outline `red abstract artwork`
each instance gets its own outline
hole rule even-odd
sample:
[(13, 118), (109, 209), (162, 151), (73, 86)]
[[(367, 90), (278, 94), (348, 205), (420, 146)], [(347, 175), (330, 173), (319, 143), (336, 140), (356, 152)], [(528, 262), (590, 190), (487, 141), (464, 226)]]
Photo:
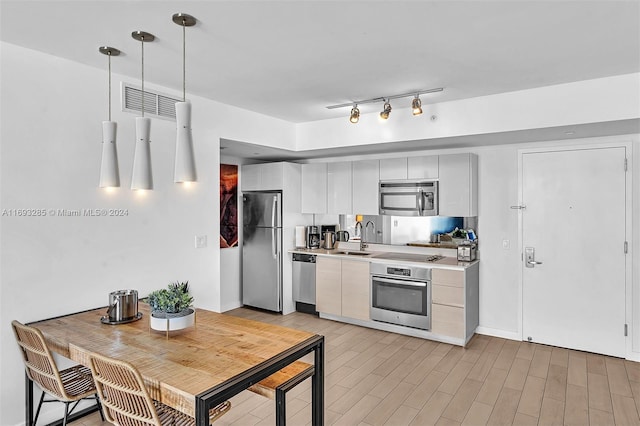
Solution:
[(237, 203), (238, 165), (232, 165), (220, 164), (220, 248), (234, 247), (238, 245), (238, 219), (237, 214), (238, 210)]

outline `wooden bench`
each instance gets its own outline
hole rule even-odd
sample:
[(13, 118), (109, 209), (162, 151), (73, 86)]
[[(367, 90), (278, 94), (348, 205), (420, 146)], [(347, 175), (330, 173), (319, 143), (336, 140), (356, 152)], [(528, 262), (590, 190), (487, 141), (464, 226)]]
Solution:
[(302, 361), (297, 361), (257, 383), (248, 388), (248, 390), (276, 401), (276, 425), (285, 425), (286, 419), (286, 411), (285, 407), (286, 401), (286, 393), (300, 383), (314, 374), (314, 366)]

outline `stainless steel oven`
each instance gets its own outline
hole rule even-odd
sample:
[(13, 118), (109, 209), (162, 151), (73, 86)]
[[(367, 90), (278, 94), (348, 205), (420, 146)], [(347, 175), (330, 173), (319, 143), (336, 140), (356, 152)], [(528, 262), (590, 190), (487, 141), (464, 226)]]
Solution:
[(370, 315), (372, 320), (384, 322), (427, 330), (430, 329), (431, 319), (430, 315), (431, 297), (431, 269), (412, 266), (371, 263), (370, 267), (371, 281), (371, 300)]

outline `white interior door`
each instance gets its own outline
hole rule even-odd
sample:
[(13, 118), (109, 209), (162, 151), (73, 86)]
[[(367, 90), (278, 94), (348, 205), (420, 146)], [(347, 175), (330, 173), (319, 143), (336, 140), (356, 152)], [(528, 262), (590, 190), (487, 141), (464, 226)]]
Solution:
[(624, 147), (524, 153), (522, 157), (522, 204), (526, 207), (522, 211), (523, 255), (527, 247), (535, 250), (535, 261), (542, 263), (527, 266), (526, 255), (523, 260), (523, 339), (541, 343), (622, 357), (625, 356), (624, 326), (625, 322), (625, 192)]

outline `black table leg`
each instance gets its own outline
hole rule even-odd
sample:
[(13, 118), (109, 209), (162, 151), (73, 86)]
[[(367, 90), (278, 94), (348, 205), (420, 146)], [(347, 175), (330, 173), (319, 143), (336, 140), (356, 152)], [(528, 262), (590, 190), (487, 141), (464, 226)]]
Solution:
[(314, 351), (314, 362), (315, 372), (312, 378), (312, 424), (315, 426), (322, 426), (324, 421), (324, 336), (321, 341), (317, 345)]
[(25, 399), (26, 405), (25, 410), (26, 408), (25, 415), (26, 419), (25, 424), (27, 426), (33, 426), (33, 383), (25, 372)]

